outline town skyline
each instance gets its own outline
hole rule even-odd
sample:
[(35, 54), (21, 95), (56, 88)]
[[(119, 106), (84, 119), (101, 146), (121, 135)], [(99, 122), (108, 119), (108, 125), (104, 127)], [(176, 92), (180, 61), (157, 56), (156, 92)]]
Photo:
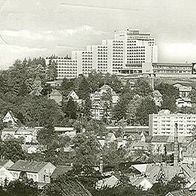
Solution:
[(0, 32), (1, 37), (0, 44), (0, 49), (1, 53), (0, 60), (0, 69), (8, 68), (17, 58), (21, 59), (27, 57), (47, 56), (54, 54), (61, 56), (65, 56), (73, 50), (80, 49), (84, 49), (87, 45), (100, 44), (101, 40), (106, 39), (112, 39), (115, 30), (122, 30), (127, 28), (140, 30), (142, 32), (149, 32), (155, 37), (159, 52), (158, 59), (159, 62), (192, 62), (196, 61), (195, 53), (196, 49), (194, 31), (194, 22), (196, 19), (194, 15), (194, 6), (195, 2), (191, 0), (184, 4), (184, 0), (170, 2), (166, 1), (157, 2), (153, 0), (136, 2), (132, 1), (115, 2), (113, 3), (109, 0), (103, 3), (103, 1), (95, 1), (91, 2), (86, 0), (75, 1), (73, 4), (71, 1), (62, 1), (58, 0), (47, 5), (45, 0), (29, 1), (19, 1), (11, 2), (2, 0), (0, 3), (1, 10), (0, 15), (0, 21), (1, 25)]

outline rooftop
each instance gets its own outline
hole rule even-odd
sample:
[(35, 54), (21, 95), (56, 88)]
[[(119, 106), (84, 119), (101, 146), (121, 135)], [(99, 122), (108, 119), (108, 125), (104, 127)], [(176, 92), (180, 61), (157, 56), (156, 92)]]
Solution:
[(40, 162), (32, 161), (18, 160), (15, 164), (10, 167), (9, 170), (16, 171), (22, 171), (36, 173), (40, 171), (44, 166), (48, 164), (48, 162)]

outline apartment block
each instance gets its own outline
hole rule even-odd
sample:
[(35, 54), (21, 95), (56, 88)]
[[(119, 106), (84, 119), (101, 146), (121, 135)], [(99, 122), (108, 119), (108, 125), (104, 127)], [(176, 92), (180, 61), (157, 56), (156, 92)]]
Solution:
[(175, 127), (175, 123), (177, 123), (178, 127), (178, 135), (181, 136), (192, 136), (192, 131), (194, 127), (196, 124), (196, 114), (192, 114), (172, 113), (171, 114), (169, 110), (163, 110), (156, 114), (150, 114), (149, 117), (149, 131), (150, 135), (154, 136), (157, 135), (174, 136)]

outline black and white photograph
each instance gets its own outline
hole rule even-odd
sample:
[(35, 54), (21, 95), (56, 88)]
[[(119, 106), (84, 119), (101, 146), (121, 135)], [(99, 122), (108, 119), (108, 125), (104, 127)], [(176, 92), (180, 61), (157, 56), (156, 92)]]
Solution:
[(0, 196), (196, 196), (196, 0), (191, 0), (14, 0), (0, 0)]

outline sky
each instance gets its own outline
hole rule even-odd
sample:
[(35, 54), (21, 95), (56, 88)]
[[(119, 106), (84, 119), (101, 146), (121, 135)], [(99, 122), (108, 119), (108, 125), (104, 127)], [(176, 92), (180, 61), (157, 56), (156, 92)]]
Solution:
[(159, 50), (158, 55), (159, 62), (196, 62), (196, 16), (195, 12), (196, 0), (73, 0), (0, 0), (0, 69), (4, 69), (9, 67), (13, 63), (15, 59), (21, 59), (28, 57), (48, 56), (54, 54), (61, 56), (69, 54), (72, 50), (83, 49), (88, 45), (101, 43), (102, 39), (113, 39), (115, 30), (132, 29), (137, 29), (143, 32), (149, 32), (155, 37)]

